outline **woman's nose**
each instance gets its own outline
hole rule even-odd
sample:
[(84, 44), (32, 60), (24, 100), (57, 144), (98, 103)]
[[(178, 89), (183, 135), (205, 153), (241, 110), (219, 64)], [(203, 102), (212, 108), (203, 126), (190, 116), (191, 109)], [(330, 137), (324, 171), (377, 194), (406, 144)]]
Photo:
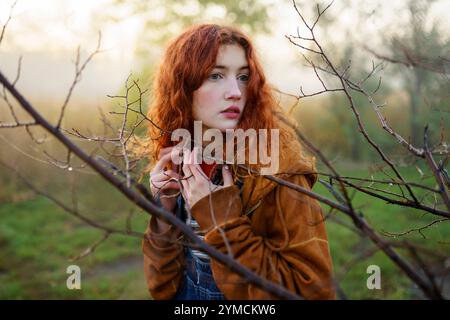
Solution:
[(239, 86), (237, 79), (231, 79), (228, 83), (228, 85), (226, 93), (226, 99), (232, 99), (237, 100), (241, 98), (241, 94), (242, 94), (240, 89)]

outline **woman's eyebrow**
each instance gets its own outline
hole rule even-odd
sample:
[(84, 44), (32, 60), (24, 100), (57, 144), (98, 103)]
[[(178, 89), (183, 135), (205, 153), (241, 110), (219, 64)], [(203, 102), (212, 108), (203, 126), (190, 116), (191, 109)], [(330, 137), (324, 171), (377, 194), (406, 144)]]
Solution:
[[(221, 65), (217, 65), (213, 68), (216, 69), (223, 69), (227, 70), (230, 69), (226, 66)], [(242, 66), (237, 70), (242, 70), (247, 69), (248, 71), (249, 67), (247, 64), (246, 66)]]

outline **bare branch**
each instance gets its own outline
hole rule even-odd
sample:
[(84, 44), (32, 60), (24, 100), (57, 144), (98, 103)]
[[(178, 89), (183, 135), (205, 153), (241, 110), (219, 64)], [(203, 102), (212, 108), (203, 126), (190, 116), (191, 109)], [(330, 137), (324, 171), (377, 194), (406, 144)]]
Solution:
[(448, 190), (445, 186), (444, 178), (441, 172), (445, 168), (441, 167), (439, 168), (436, 164), (433, 157), (430, 153), (428, 145), (428, 126), (425, 127), (424, 140), (425, 158), (435, 177), (439, 187), (440, 195), (441, 195), (448, 210), (450, 211), (450, 203), (449, 192)]
[(450, 74), (450, 60), (444, 57), (431, 58), (427, 57), (422, 57), (414, 55), (403, 47), (404, 58), (406, 59), (403, 60), (391, 57), (381, 54), (370, 48), (367, 45), (363, 44), (363, 48), (377, 58), (390, 63), (403, 65), (407, 67), (416, 67), (437, 73), (446, 74)]
[(426, 238), (426, 236), (421, 232), (426, 229), (438, 223), (440, 223), (446, 221), (450, 221), (449, 218), (444, 218), (442, 219), (438, 219), (433, 221), (429, 223), (424, 226), (416, 228), (413, 228), (403, 232), (398, 233), (388, 232), (384, 230), (382, 232), (384, 235), (392, 237), (398, 237), (407, 235), (414, 232), (418, 232), (425, 240)]
[(76, 85), (81, 79), (81, 75), (83, 71), (96, 54), (100, 53), (101, 38), (101, 34), (99, 31), (97, 46), (95, 50), (86, 59), (80, 67), (80, 49), (78, 46), (75, 65), (75, 75), (72, 83), (70, 87), (69, 91), (61, 108), (59, 119), (56, 126), (58, 130), (61, 126), (62, 121), (64, 116), (65, 110), (70, 99), (74, 89)]
[(70, 262), (74, 262), (79, 260), (93, 253), (98, 246), (109, 238), (110, 234), (109, 232), (105, 232), (102, 238), (97, 241), (83, 251), (83, 252), (76, 256), (69, 259)]
[(15, 0), (11, 6), (10, 8), (10, 12), (8, 17), (5, 23), (2, 27), (0, 35), (0, 44), (2, 43), (6, 30), (7, 27), (12, 17), (12, 14), (13, 10), (17, 3), (17, 0)]

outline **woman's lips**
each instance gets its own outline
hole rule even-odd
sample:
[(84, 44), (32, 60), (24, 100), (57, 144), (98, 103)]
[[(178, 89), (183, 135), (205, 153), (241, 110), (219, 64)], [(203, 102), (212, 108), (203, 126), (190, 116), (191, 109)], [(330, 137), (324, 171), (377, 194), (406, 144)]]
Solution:
[(240, 113), (232, 112), (223, 112), (221, 113), (225, 118), (230, 119), (235, 119), (239, 118)]
[(240, 111), (239, 107), (233, 105), (231, 106), (230, 106), (226, 109), (221, 112), (223, 114), (225, 118), (230, 119), (235, 119), (239, 118), (240, 112)]

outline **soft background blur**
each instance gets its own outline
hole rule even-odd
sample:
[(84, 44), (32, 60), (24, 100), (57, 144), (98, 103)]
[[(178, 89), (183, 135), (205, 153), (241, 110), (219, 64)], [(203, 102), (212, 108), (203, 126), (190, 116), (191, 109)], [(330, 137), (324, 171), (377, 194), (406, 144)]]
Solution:
[[(140, 81), (143, 88), (148, 87), (167, 41), (188, 25), (199, 22), (232, 23), (249, 33), (254, 41), (270, 83), (285, 93), (298, 94), (301, 85), (306, 94), (321, 90), (321, 84), (306, 65), (297, 48), (285, 38), (286, 34), (295, 35), (300, 22), (291, 1), (284, 0), (248, 1), (139, 1), (101, 0), (95, 1), (19, 0), (0, 48), (0, 70), (12, 80), (15, 76), (18, 58), (22, 56), (21, 77), (16, 87), (46, 116), (55, 121), (74, 76), (74, 59), (79, 45), (82, 59), (95, 49), (99, 30), (102, 34), (101, 51), (88, 65), (70, 101), (63, 126), (98, 135), (103, 135), (99, 109), (114, 121), (120, 120), (107, 113), (118, 108), (118, 101), (105, 97), (122, 93), (128, 74)], [(7, 168), (0, 165), (0, 299), (117, 299), (148, 298), (141, 265), (140, 240), (114, 235), (88, 256), (75, 262), (69, 261), (102, 237), (101, 232), (83, 224), (44, 198), (31, 191)], [(399, 43), (420, 56), (449, 58), (450, 42), (449, 1), (337, 0), (318, 25), (316, 35), (336, 65), (342, 66), (352, 60), (351, 76), (361, 79), (378, 60), (363, 49), (364, 45), (389, 56), (398, 56)], [(125, 229), (126, 218), (134, 206), (86, 168), (76, 166), (71, 172), (48, 164), (43, 151), (62, 157), (61, 148), (41, 130), (33, 128), (33, 134), (45, 142), (37, 146), (22, 129), (6, 130), (0, 129), (0, 159), (16, 168), (34, 184), (70, 205), (72, 192), (76, 190), (80, 211), (103, 223)], [(448, 128), (441, 131), (441, 126), (449, 122), (449, 76), (387, 64), (381, 74), (383, 81), (376, 98), (387, 103), (384, 111), (392, 127), (421, 147), (424, 124), (430, 125), (432, 143), (448, 139)], [(369, 177), (381, 162), (358, 133), (354, 119), (343, 96), (329, 94), (301, 100), (292, 113), (308, 137), (347, 175)], [(336, 271), (347, 297), (375, 299), (382, 298), (404, 299), (421, 297), (417, 291), (392, 263), (379, 253), (359, 257), (372, 246), (339, 225), (328, 222), (329, 238)], [(365, 97), (355, 95), (355, 100), (368, 131), (398, 165), (408, 179), (418, 181), (427, 174), (426, 169), (415, 163), (383, 130)], [(390, 207), (371, 199), (358, 196), (355, 200), (377, 230), (400, 231), (412, 226), (419, 215), (412, 210)], [(448, 256), (449, 227), (442, 224), (428, 232), (423, 244)], [(82, 290), (67, 290), (65, 268), (71, 264), (80, 265), (82, 272)], [(368, 290), (366, 268), (371, 264), (380, 264), (382, 272), (382, 290)], [(136, 210), (131, 219), (132, 229), (143, 232), (148, 216)], [(297, 5), (311, 21), (315, 18), (315, 4), (310, 1), (297, 1)], [(13, 0), (0, 0), (0, 25), (5, 24)], [(0, 122), (13, 121), (4, 104), (0, 100)], [(295, 101), (285, 94), (281, 102), (287, 106)], [(94, 150), (96, 145), (79, 142), (87, 150)], [(420, 235), (412, 234), (407, 239), (421, 240)], [(318, 184), (315, 191), (326, 193)], [(368, 85), (376, 86), (378, 78)]]

